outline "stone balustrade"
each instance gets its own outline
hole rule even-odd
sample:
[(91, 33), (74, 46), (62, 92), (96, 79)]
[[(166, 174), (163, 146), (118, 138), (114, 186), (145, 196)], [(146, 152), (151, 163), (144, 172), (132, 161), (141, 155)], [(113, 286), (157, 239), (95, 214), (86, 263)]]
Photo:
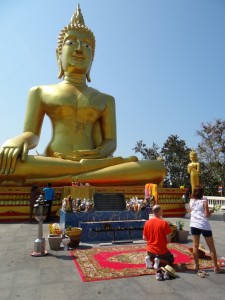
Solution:
[(215, 205), (220, 205), (221, 207), (221, 209), (225, 209), (225, 197), (215, 196), (203, 196), (208, 199), (209, 208), (210, 206), (211, 208)]

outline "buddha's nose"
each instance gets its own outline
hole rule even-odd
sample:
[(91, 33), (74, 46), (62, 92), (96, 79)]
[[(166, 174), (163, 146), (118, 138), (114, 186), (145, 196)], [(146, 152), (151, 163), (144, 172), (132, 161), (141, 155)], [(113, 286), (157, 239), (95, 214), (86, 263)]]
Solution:
[(77, 38), (77, 42), (76, 51), (78, 52), (82, 52), (82, 43), (79, 38), (78, 40)]

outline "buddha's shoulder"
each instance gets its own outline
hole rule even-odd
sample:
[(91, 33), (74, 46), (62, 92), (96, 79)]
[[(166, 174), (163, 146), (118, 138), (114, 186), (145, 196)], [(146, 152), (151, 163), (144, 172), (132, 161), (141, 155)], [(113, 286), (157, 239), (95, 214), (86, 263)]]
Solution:
[[(73, 86), (66, 85), (61, 83), (56, 83), (58, 84), (54, 84), (35, 86), (30, 89), (31, 94), (32, 93), (50, 93), (58, 92), (67, 90), (67, 91), (71, 89), (71, 93), (73, 89)], [(92, 97), (95, 97), (99, 99), (103, 99), (106, 101), (110, 101), (114, 102), (114, 97), (110, 95), (100, 91), (94, 88), (90, 87), (89, 87), (83, 92), (88, 94)]]
[(58, 82), (57, 84), (41, 85), (34, 86), (30, 88), (30, 92), (32, 93), (43, 92), (48, 92), (57, 91), (63, 88), (61, 86)]
[(88, 87), (88, 93), (89, 93), (95, 97), (99, 99), (105, 100), (106, 101), (110, 101), (114, 102), (115, 101), (114, 97), (110, 95), (100, 91), (94, 88), (90, 87)]

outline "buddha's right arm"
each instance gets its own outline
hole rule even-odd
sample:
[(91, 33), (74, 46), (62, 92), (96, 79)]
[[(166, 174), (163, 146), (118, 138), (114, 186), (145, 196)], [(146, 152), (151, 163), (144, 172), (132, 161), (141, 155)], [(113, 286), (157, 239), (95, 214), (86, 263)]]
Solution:
[(189, 175), (191, 171), (191, 169), (190, 164), (188, 164), (187, 171)]
[(0, 173), (6, 175), (14, 173), (16, 166), (17, 159), (19, 158), (23, 161), (26, 161), (27, 159), (29, 149), (31, 149), (37, 146), (39, 140), (39, 136), (41, 125), (43, 118), (43, 114), (41, 110), (40, 88), (31, 88), (28, 99), (27, 110), (25, 119), (24, 132), (17, 136), (8, 140), (1, 146), (0, 151)]
[(16, 166), (16, 162), (19, 157), (20, 157), (22, 161), (26, 161), (27, 160), (28, 152), (31, 147), (32, 144), (36, 144), (35, 140), (39, 141), (38, 140), (38, 139), (35, 135), (30, 132), (24, 132), (24, 133), (18, 136), (8, 140), (1, 146), (0, 151), (0, 173), (6, 175), (14, 173)]

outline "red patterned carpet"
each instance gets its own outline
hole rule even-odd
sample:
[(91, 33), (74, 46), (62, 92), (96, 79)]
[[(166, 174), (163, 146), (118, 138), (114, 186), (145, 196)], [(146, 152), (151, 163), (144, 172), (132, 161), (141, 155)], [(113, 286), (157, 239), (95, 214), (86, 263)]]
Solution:
[[(102, 247), (71, 251), (71, 255), (78, 270), (82, 280), (86, 282), (90, 281), (107, 280), (111, 279), (155, 274), (155, 269), (146, 269), (144, 261), (146, 254), (146, 245), (130, 245), (118, 246)], [(195, 266), (192, 253), (188, 250), (190, 249), (182, 244), (172, 243), (168, 245), (175, 258), (174, 266), (177, 272), (184, 271), (193, 270)], [(214, 267), (210, 258), (207, 255), (204, 259), (200, 259), (200, 268), (202, 269)]]

